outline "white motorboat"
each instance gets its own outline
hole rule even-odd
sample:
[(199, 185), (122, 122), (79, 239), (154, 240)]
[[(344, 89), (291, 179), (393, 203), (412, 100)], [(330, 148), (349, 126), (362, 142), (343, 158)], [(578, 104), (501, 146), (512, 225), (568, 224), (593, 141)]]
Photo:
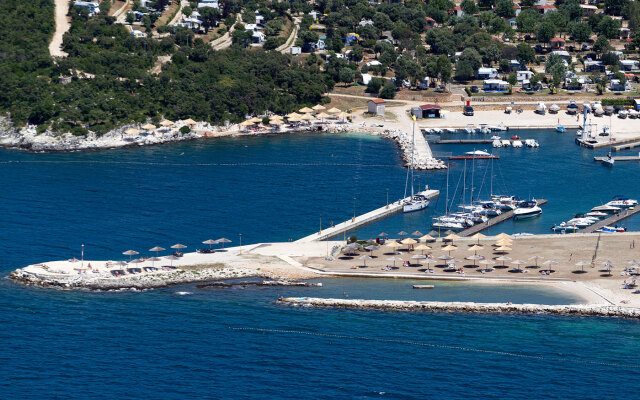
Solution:
[(627, 229), (623, 227), (611, 226), (605, 226), (600, 229), (596, 230), (596, 232), (611, 233), (620, 233), (625, 232), (628, 230)]
[(489, 156), (492, 155), (485, 150), (483, 151), (479, 150), (475, 150), (473, 151), (465, 152), (466, 155), (479, 156)]
[(634, 207), (638, 205), (638, 201), (634, 199), (630, 199), (622, 196), (616, 196), (613, 200), (605, 204), (610, 206), (617, 207), (625, 208), (630, 207)]
[(604, 217), (609, 215), (609, 214), (599, 211), (594, 211), (584, 214), (586, 216), (600, 218)]
[(541, 102), (539, 102), (536, 107), (535, 111), (537, 114), (544, 115), (546, 114), (547, 107), (546, 107), (545, 103)]
[(518, 140), (514, 140), (512, 144), (513, 147), (516, 148), (522, 148), (523, 146), (523, 145), (522, 141)]
[(560, 111), (560, 107), (556, 104), (552, 104), (549, 108), (549, 113), (556, 114)]
[(502, 142), (501, 141), (503, 147), (509, 147), (511, 146), (511, 142), (509, 140), (503, 139)]
[(503, 143), (499, 140), (493, 140), (492, 145), (493, 148), (499, 148), (503, 147), (502, 144)]
[(620, 110), (618, 113), (618, 118), (622, 119), (626, 119), (628, 115), (628, 112), (625, 110)]
[(499, 140), (502, 138), (499, 136), (495, 135), (490, 138), (492, 140)]
[(615, 163), (615, 159), (613, 157), (609, 156), (608, 157), (602, 160), (602, 164), (608, 167), (613, 167)]
[(532, 139), (526, 139), (524, 143), (525, 143), (526, 146), (531, 148), (535, 148), (539, 147), (539, 144), (536, 140)]
[(561, 224), (553, 226), (551, 229), (555, 232), (560, 231), (564, 232), (569, 231), (576, 231), (580, 228), (575, 225), (571, 225), (564, 222), (561, 223)]
[(591, 209), (592, 213), (593, 211), (610, 212), (615, 212), (620, 210), (620, 207), (613, 206), (608, 204), (606, 204), (604, 205), (598, 206)]
[(542, 209), (538, 206), (536, 201), (534, 200), (532, 201), (527, 201), (519, 203), (517, 207), (514, 211), (514, 219), (522, 219), (531, 218), (539, 215), (542, 213)]

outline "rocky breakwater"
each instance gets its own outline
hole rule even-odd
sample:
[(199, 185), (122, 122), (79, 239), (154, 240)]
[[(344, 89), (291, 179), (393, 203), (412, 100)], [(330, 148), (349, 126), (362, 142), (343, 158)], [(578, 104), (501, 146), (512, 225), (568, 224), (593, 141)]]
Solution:
[(278, 302), (285, 305), (298, 306), (381, 310), (386, 311), (403, 311), (444, 312), (471, 313), (500, 313), (523, 314), (546, 314), (566, 316), (603, 317), (610, 317), (640, 319), (640, 308), (604, 305), (550, 305), (528, 304), (490, 303), (456, 302), (403, 301), (387, 300), (334, 299), (328, 298), (279, 298)]
[(69, 272), (42, 264), (37, 264), (12, 271), (8, 277), (15, 282), (27, 285), (61, 289), (115, 290), (146, 290), (184, 284), (229, 279), (245, 278), (258, 276), (255, 270), (241, 267), (229, 267), (217, 264), (209, 265), (198, 265), (167, 270), (162, 268), (149, 272), (142, 270), (136, 273), (125, 272), (117, 277), (108, 269), (100, 269), (81, 273), (77, 272)]
[(4, 147), (21, 149), (36, 152), (54, 152), (103, 149), (151, 145), (191, 140), (202, 138), (207, 131), (215, 132), (217, 128), (204, 126), (196, 128), (187, 133), (183, 133), (178, 129), (185, 124), (176, 123), (171, 129), (158, 129), (154, 131), (131, 134), (124, 133), (131, 128), (138, 129), (132, 126), (126, 126), (108, 132), (100, 136), (92, 131), (83, 136), (77, 136), (70, 133), (56, 133), (49, 131), (38, 133), (33, 125), (19, 129), (15, 128), (9, 119), (2, 117), (0, 121), (0, 146)]

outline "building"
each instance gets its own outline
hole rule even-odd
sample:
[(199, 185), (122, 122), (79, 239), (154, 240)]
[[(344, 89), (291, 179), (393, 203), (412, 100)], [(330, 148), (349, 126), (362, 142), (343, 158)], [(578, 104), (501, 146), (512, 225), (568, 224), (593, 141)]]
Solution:
[(497, 77), (498, 73), (496, 69), (494, 68), (484, 67), (480, 67), (476, 73), (477, 80), (478, 79), (492, 79)]
[(605, 65), (601, 62), (603, 61), (584, 61), (584, 72), (605, 72)]
[(572, 57), (569, 52), (568, 52), (564, 50), (556, 50), (551, 53), (560, 56), (561, 58), (569, 63), (572, 61)]
[(618, 63), (620, 63), (620, 69), (624, 71), (634, 71), (639, 69), (638, 64), (639, 66), (639, 61), (637, 60), (622, 60)]
[(526, 80), (530, 80), (534, 75), (534, 72), (530, 71), (518, 71), (517, 74), (517, 81), (521, 83)]
[(413, 114), (418, 118), (442, 118), (441, 107), (436, 105), (430, 104), (426, 104), (418, 107), (417, 107), (420, 111), (419, 115)]
[(430, 17), (426, 17), (426, 25), (427, 29), (432, 28), (436, 26), (436, 20)]
[(219, 1), (217, 0), (199, 0), (198, 4), (197, 5), (198, 8), (203, 8), (207, 7), (210, 8), (219, 9)]
[(300, 55), (302, 51), (301, 47), (297, 46), (292, 46), (290, 49), (290, 54), (293, 55)]
[(549, 12), (557, 12), (557, 8), (555, 6), (551, 5), (540, 5), (536, 6), (536, 8), (541, 14), (545, 14)]
[(386, 101), (382, 99), (373, 99), (368, 101), (368, 113), (374, 115), (384, 115)]
[(488, 79), (483, 82), (483, 89), (486, 91), (505, 91), (509, 88), (510, 84), (507, 82), (502, 80), (496, 79)]
[(632, 89), (630, 82), (627, 80), (623, 85), (619, 79), (611, 79), (609, 89), (612, 91), (627, 91)]
[(598, 12), (598, 7), (594, 5), (581, 4), (580, 7), (583, 11), (583, 16), (585, 17), (589, 17), (593, 15)]
[(555, 37), (551, 39), (551, 47), (554, 49), (560, 49), (564, 47), (566, 43), (567, 42), (563, 39), (559, 37)]

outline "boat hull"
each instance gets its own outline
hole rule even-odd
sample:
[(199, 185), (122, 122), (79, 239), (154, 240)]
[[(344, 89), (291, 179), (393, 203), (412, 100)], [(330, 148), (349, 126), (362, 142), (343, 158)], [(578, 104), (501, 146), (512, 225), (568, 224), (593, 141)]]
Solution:
[(429, 204), (429, 201), (425, 200), (426, 201), (414, 201), (409, 203), (405, 203), (403, 206), (403, 213), (407, 213), (419, 211), (427, 208)]

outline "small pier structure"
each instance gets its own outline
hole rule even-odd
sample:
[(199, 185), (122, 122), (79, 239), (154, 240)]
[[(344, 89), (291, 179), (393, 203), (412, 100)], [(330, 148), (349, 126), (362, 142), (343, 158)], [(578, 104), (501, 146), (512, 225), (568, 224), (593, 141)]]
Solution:
[(576, 138), (575, 141), (579, 146), (591, 149), (594, 149), (610, 147), (618, 147), (621, 145), (637, 142), (639, 138), (632, 138), (619, 140), (613, 139), (615, 140), (608, 140), (592, 142), (586, 139), (582, 138)]
[[(490, 219), (485, 223), (477, 224), (456, 234), (461, 237), (471, 236), (477, 233), (499, 224), (514, 217), (514, 210), (509, 210), (511, 211), (504, 212), (500, 215)], [(546, 199), (536, 199), (538, 206), (543, 206), (548, 202)]]
[(612, 150), (616, 152), (633, 149), (639, 147), (640, 147), (640, 141), (635, 141), (637, 142), (631, 142), (631, 143), (614, 146), (613, 145)]
[(488, 139), (458, 139), (452, 140), (454, 139), (450, 140), (435, 140), (434, 143), (437, 144), (492, 144), (494, 140)]
[[(407, 197), (374, 210), (358, 216), (338, 224), (297, 240), (296, 242), (308, 242), (325, 240), (354, 230), (362, 226), (383, 218), (395, 213), (402, 211), (402, 204), (404, 200), (408, 200), (410, 197)], [(425, 190), (416, 194), (422, 195), (429, 199), (436, 198), (439, 194), (439, 190)]]
[(613, 225), (636, 214), (640, 213), (640, 207), (637, 206), (632, 209), (625, 209), (620, 211), (620, 212), (583, 229), (578, 232), (581, 233), (592, 233), (599, 229), (603, 228), (604, 226), (608, 226)]
[[(626, 161), (640, 161), (640, 152), (638, 155), (628, 156), (617, 156), (611, 157), (615, 161), (613, 162)], [(604, 156), (600, 156), (598, 157), (594, 157), (594, 161), (601, 162), (609, 158), (610, 157)]]

